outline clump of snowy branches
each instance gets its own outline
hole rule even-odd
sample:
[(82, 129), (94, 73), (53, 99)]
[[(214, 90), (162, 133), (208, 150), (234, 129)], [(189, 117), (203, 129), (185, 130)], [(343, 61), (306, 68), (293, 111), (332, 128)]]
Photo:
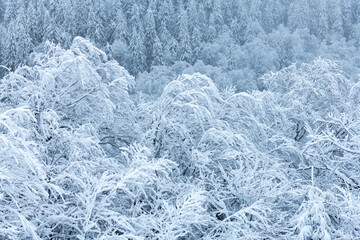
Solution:
[(84, 39), (77, 36), (68, 51), (48, 42), (42, 53), (34, 53), (30, 66), (19, 67), (1, 80), (0, 109), (0, 238), (9, 239), (209, 239), (325, 239), (340, 238), (351, 239), (359, 236), (360, 212), (359, 172), (359, 128), (358, 85), (334, 63), (328, 60), (318, 59), (309, 64), (293, 65), (276, 73), (270, 73), (263, 76), (267, 91), (237, 92), (232, 87), (220, 91), (211, 79), (199, 73), (181, 75), (166, 86), (160, 98), (150, 100), (134, 90), (134, 78), (114, 61), (108, 61), (106, 54)]

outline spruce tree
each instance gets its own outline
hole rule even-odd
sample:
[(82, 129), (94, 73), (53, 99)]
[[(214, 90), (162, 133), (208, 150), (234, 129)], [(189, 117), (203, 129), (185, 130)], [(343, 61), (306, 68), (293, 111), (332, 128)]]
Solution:
[(130, 21), (130, 24), (132, 31), (131, 31), (129, 48), (130, 52), (130, 59), (129, 64), (130, 73), (135, 75), (136, 74), (145, 70), (146, 68), (146, 49), (144, 43), (145, 40), (144, 31), (140, 17), (140, 11), (139, 7), (135, 4), (132, 9), (132, 17)]
[(4, 17), (4, 21), (5, 25), (7, 25), (9, 24), (11, 20), (15, 20), (17, 18), (19, 6), (18, 0), (7, 0), (6, 5), (6, 7)]
[(130, 45), (129, 44), (130, 56), (129, 66), (130, 72), (131, 74), (135, 75), (140, 72), (144, 71), (146, 68), (146, 61), (145, 48), (142, 34), (137, 31), (135, 26), (133, 26), (131, 34)]
[(274, 10), (272, 6), (273, 1), (269, 0), (268, 1), (264, 1), (262, 4), (262, 12), (261, 19), (262, 27), (266, 33), (271, 32), (274, 27), (275, 29), (275, 25), (274, 16), (276, 15), (276, 11), (275, 13)]
[(164, 53), (163, 47), (160, 40), (158, 36), (156, 35), (154, 40), (153, 47), (153, 53), (152, 66), (161, 65), (165, 64), (164, 63), (163, 57)]
[(198, 27), (197, 26), (193, 29), (191, 41), (192, 49), (192, 61), (190, 61), (194, 64), (198, 58), (200, 53), (201, 47), (201, 33)]
[(215, 26), (215, 22), (214, 15), (212, 12), (209, 17), (209, 24), (207, 29), (206, 30), (205, 38), (210, 42), (214, 41), (214, 40), (217, 36), (217, 32)]
[(46, 10), (43, 0), (39, 0), (34, 2), (35, 4), (35, 19), (36, 24), (34, 28), (34, 42), (39, 43), (41, 43), (44, 39), (43, 40), (46, 30), (46, 24), (45, 20)]
[(214, 26), (216, 30), (216, 33), (219, 34), (223, 33), (225, 31), (224, 27), (225, 27), (223, 15), (222, 8), (222, 1), (220, 0), (214, 0), (213, 15)]
[(333, 37), (337, 38), (342, 37), (344, 33), (343, 30), (343, 21), (340, 3), (338, 0), (331, 0), (327, 2), (328, 4), (328, 17), (330, 32), (333, 36)]
[(113, 38), (120, 41), (124, 43), (127, 43), (128, 41), (128, 37), (129, 33), (128, 32), (127, 20), (125, 14), (124, 14), (122, 6), (119, 6), (116, 12), (114, 33), (113, 32), (114, 36)]
[(309, 11), (309, 16), (308, 14), (309, 19), (308, 24), (309, 22), (309, 29), (311, 34), (316, 35), (317, 35), (318, 18), (320, 5), (319, 2), (319, 0), (310, 0), (308, 1)]
[(32, 40), (29, 33), (29, 29), (27, 28), (25, 10), (22, 6), (20, 10), (19, 9), (19, 14), (16, 20), (16, 28), (15, 26), (16, 36), (15, 40), (16, 44), (16, 56), (17, 60), (15, 61), (19, 64), (22, 63), (26, 63), (27, 58), (28, 59), (29, 55), (33, 48)]
[(1, 0), (3, 1), (0, 1), (0, 22), (3, 22), (4, 20), (4, 16), (6, 5), (5, 1)]
[(208, 28), (209, 24), (207, 19), (205, 7), (203, 3), (199, 3), (198, 20), (198, 27), (199, 29), (201, 34), (201, 38), (203, 41), (207, 41), (208, 39), (206, 37), (206, 32)]
[(19, 63), (19, 59), (17, 57), (17, 48), (16, 23), (16, 19), (12, 19), (8, 25), (7, 30), (6, 38), (5, 42), (5, 46), (3, 54), (4, 63), (5, 63), (7, 67), (13, 70), (17, 67)]
[(0, 79), (2, 79), (2, 78), (8, 71), (6, 67), (5, 57), (6, 49), (7, 32), (5, 26), (4, 28), (2, 24), (0, 24), (0, 36), (2, 36), (0, 39)]
[(60, 29), (58, 29), (55, 19), (51, 17), (50, 13), (46, 10), (44, 21), (45, 25), (44, 26), (44, 40), (45, 40), (56, 43), (56, 44), (61, 43), (61, 34)]
[(317, 37), (321, 40), (322, 40), (327, 36), (329, 28), (328, 21), (328, 17), (326, 5), (326, 1), (324, 0), (320, 0), (319, 5), (319, 9), (317, 17), (318, 21), (317, 22), (317, 27), (316, 31), (317, 33)]
[(63, 0), (61, 1), (63, 12), (64, 18), (64, 22), (62, 23), (63, 37), (63, 44), (66, 48), (70, 46), (72, 41), (75, 36), (76, 30), (76, 25), (74, 25), (75, 17), (75, 11), (72, 5), (71, 0)]
[(353, 30), (352, 19), (351, 2), (347, 0), (342, 0), (340, 4), (341, 4), (342, 8), (342, 17), (344, 34), (345, 38), (349, 40), (352, 35)]
[(93, 2), (89, 7), (88, 21), (87, 36), (89, 38), (94, 42), (100, 46), (104, 46), (106, 42), (106, 37), (104, 33), (105, 27), (102, 23), (102, 21), (101, 16), (103, 11), (102, 8), (103, 5), (99, 3), (95, 2)]
[(177, 42), (174, 38), (169, 32), (165, 22), (164, 20), (165, 19), (161, 20), (159, 30), (159, 38), (162, 49), (163, 55), (164, 56), (163, 60), (165, 64), (175, 61), (176, 56), (176, 52)]
[(190, 33), (189, 30), (188, 16), (186, 11), (185, 10), (182, 6), (180, 6), (180, 10), (179, 29), (179, 54), (178, 52), (179, 59), (184, 61), (191, 62), (192, 58), (191, 39)]
[(22, 63), (26, 63), (28, 57), (33, 48), (32, 41), (28, 31), (29, 30), (26, 26), (26, 16), (24, 6), (21, 6), (18, 12), (19, 13), (16, 19), (11, 19), (9, 24), (8, 24), (6, 37), (4, 46), (5, 46), (3, 53), (3, 57), (4, 61), (9, 68), (13, 70), (17, 67)]
[(245, 43), (246, 39), (246, 35), (247, 29), (250, 23), (248, 19), (248, 17), (245, 11), (243, 10), (239, 12), (239, 16), (234, 18), (234, 19), (231, 24), (230, 29), (233, 37), (235, 41), (241, 45), (242, 45)]
[(27, 22), (26, 26), (28, 30), (29, 34), (32, 39), (33, 46), (37, 44), (37, 35), (36, 37), (37, 32), (36, 28), (37, 24), (36, 19), (37, 21), (36, 14), (35, 6), (33, 2), (34, 1), (30, 1), (27, 10)]
[(190, 0), (188, 4), (187, 12), (188, 16), (189, 28), (190, 33), (192, 33), (195, 27), (198, 27), (199, 19), (198, 11), (197, 10), (196, 1), (194, 0)]
[(156, 30), (155, 21), (153, 11), (153, 9), (151, 9), (151, 4), (147, 10), (144, 20), (145, 41), (146, 54), (147, 64), (148, 71), (150, 71), (150, 68), (155, 57), (153, 51), (153, 50), (154, 45), (156, 37), (158, 40), (158, 38)]
[(75, 20), (74, 18), (76, 25), (76, 35), (84, 37), (86, 35), (88, 27), (88, 21), (89, 7), (90, 5), (89, 0), (74, 0), (73, 3), (74, 8), (75, 12)]
[(300, 1), (295, 1), (291, 3), (289, 11), (289, 19), (288, 26), (291, 31), (295, 31), (297, 29), (303, 29), (307, 28), (309, 24), (308, 22), (310, 18), (309, 17), (309, 12), (308, 1), (306, 0), (298, 0)]

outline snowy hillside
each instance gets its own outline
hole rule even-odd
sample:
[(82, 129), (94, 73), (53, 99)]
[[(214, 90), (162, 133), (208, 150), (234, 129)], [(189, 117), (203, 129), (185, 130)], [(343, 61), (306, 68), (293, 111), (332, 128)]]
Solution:
[(360, 239), (360, 62), (360, 5), (358, 1), (344, 0), (256, 0), (252, 1), (198, 0), (97, 1), (93, 0), (0, 0), (0, 240), (60, 239), (155, 240), (299, 239), (303, 240)]
[(231, 88), (220, 91), (208, 77), (200, 74), (182, 75), (167, 85), (159, 99), (150, 103), (128, 93), (134, 84), (134, 78), (114, 61), (108, 61), (107, 56), (88, 41), (77, 36), (68, 51), (47, 43), (45, 52), (34, 54), (31, 66), (21, 67), (1, 79), (1, 152), (0, 156), (1, 195), (0, 236), (4, 239), (253, 239), (277, 238), (326, 239), (334, 238), (351, 239), (359, 236), (360, 212), (359, 185), (360, 167), (358, 159), (360, 153), (358, 87), (336, 64), (328, 60), (318, 59), (310, 64), (294, 65), (281, 71), (262, 76), (268, 91), (236, 94)]

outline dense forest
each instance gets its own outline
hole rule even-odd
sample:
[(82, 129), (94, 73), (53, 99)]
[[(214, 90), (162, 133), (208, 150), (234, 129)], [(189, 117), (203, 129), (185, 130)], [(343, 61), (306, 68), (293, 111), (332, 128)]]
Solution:
[[(352, 75), (357, 76), (360, 66), (359, 52), (360, 38), (360, 2), (356, 0), (190, 0), (147, 0), (141, 1), (125, 0), (0, 0), (0, 19), (1, 51), (0, 63), (13, 70), (20, 65), (28, 63), (31, 51), (40, 51), (43, 43), (47, 40), (68, 49), (74, 37), (79, 36), (89, 39), (99, 48), (106, 52), (110, 59), (114, 59), (138, 79), (137, 83), (142, 92), (159, 97), (165, 85), (182, 73), (200, 72), (208, 76), (221, 88), (231, 85), (236, 87), (238, 91), (264, 90), (265, 86), (259, 77), (270, 71), (277, 71), (294, 63), (308, 63), (319, 56), (340, 62), (341, 67)], [(8, 73), (3, 68), (2, 75)]]
[(50, 239), (165, 240), (206, 239), (299, 239), (303, 240), (360, 239), (360, 2), (355, 0), (62, 0), (0, 0), (0, 240)]

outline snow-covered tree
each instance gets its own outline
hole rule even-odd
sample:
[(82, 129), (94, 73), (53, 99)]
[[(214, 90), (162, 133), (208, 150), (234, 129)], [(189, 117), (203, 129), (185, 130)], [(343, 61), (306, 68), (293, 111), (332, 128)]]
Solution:
[(33, 140), (34, 129), (36, 120), (28, 107), (21, 107), (19, 108), (11, 109), (4, 111), (3, 108), (0, 115), (1, 135), (0, 141), (1, 149), (1, 155), (0, 168), (1, 175), (0, 200), (1, 210), (0, 237), (3, 238), (23, 239), (27, 238), (40, 239), (38, 228), (44, 218), (54, 210), (50, 198), (55, 197), (59, 197), (60, 192), (57, 187), (47, 181), (47, 175), (44, 164), (38, 158), (40, 148)]
[[(153, 13), (153, 9), (149, 8), (152, 6), (149, 6), (149, 7), (144, 18), (145, 41), (146, 54), (147, 64), (148, 71), (150, 71), (150, 68), (156, 56), (154, 54), (154, 50), (155, 40), (159, 41), (156, 30), (155, 19)], [(159, 55), (159, 48), (158, 50), (157, 49)], [(160, 42), (156, 43), (159, 44)]]
[(89, 27), (87, 29), (87, 34), (86, 32), (87, 37), (91, 39), (100, 46), (104, 46), (106, 42), (107, 38), (105, 30), (105, 25), (103, 24), (104, 18), (103, 20), (104, 10), (104, 5), (100, 2), (94, 1), (96, 2), (91, 3), (89, 7), (88, 20)]
[(239, 44), (243, 45), (246, 41), (246, 36), (249, 23), (248, 17), (245, 11), (246, 10), (241, 11), (241, 12), (239, 17), (235, 17), (235, 19), (231, 22), (231, 26), (230, 27), (233, 37)]
[(326, 37), (329, 30), (328, 17), (328, 15), (326, 7), (326, 2), (322, 0), (319, 0), (319, 7), (317, 17), (317, 21), (316, 34), (319, 39), (322, 40)]
[(74, 19), (76, 23), (76, 35), (85, 37), (84, 36), (86, 35), (86, 30), (87, 32), (88, 25), (87, 21), (88, 21), (89, 8), (90, 4), (88, 3), (91, 1), (87, 0), (86, 1), (82, 0), (74, 0), (72, 6), (70, 7), (73, 7), (75, 11), (75, 19)]
[(195, 27), (192, 34), (191, 38), (192, 54), (192, 63), (194, 63), (199, 57), (199, 56), (201, 49), (201, 33), (198, 27)]
[(289, 17), (288, 24), (289, 28), (293, 31), (297, 29), (301, 29), (308, 28), (309, 24), (310, 17), (309, 16), (309, 10), (308, 1), (301, 0), (303, 1), (295, 1), (291, 3), (289, 11)]
[(343, 31), (343, 23), (342, 12), (340, 7), (340, 1), (336, 0), (332, 0), (328, 2), (328, 19), (330, 31), (330, 34), (334, 34), (340, 37), (342, 37), (344, 32)]
[(348, 39), (350, 39), (351, 36), (353, 31), (352, 21), (351, 2), (349, 1), (341, 1), (341, 3), (343, 7), (341, 10), (342, 10), (342, 20), (343, 24), (344, 36)]
[(219, 0), (151, 0), (145, 1), (123, 0), (47, 0), (0, 0), (0, 239), (174, 239), (357, 239), (360, 235), (360, 167), (359, 163), (360, 147), (360, 86), (359, 82), (360, 8), (358, 1), (342, 0), (247, 0), (241, 1)]
[(130, 73), (135, 74), (144, 71), (146, 68), (146, 57), (145, 36), (143, 26), (140, 17), (140, 10), (138, 6), (134, 4), (132, 11), (132, 17), (130, 21), (130, 25), (131, 31), (129, 48), (130, 52), (130, 61), (129, 65)]
[[(192, 167), (190, 161), (192, 152), (191, 149), (200, 139), (201, 133), (211, 126), (213, 119), (213, 115), (216, 110), (216, 105), (221, 101), (219, 93), (212, 81), (208, 78), (199, 74), (192, 75), (194, 76), (186, 75), (180, 76), (177, 80), (170, 83), (165, 89), (156, 106), (158, 113), (155, 117), (149, 138), (153, 145), (155, 157), (159, 157), (168, 155), (173, 159), (177, 161), (180, 165), (181, 171), (187, 175)], [(185, 116), (193, 116), (189, 119)]]
[(188, 17), (187, 12), (183, 8), (182, 6), (180, 10), (179, 25), (179, 51), (178, 53), (179, 59), (185, 61), (190, 62), (192, 58), (191, 36), (191, 34), (190, 36)]
[(116, 16), (114, 20), (115, 24), (114, 22), (115, 27), (113, 35), (114, 35), (113, 38), (121, 42), (126, 43), (128, 39), (128, 31), (126, 18), (124, 14), (123, 9), (120, 7), (119, 7), (116, 12)]
[(7, 0), (6, 2), (6, 6), (4, 16), (4, 22), (5, 24), (9, 24), (11, 21), (16, 19), (18, 15), (18, 11), (19, 7), (22, 2), (23, 1), (19, 2), (16, 0), (15, 1)]
[[(5, 46), (3, 56), (7, 66), (13, 70), (22, 63), (26, 63), (27, 58), (32, 50), (32, 41), (26, 27), (26, 20), (24, 15), (19, 15), (16, 19), (12, 19), (9, 24), (7, 28), (7, 32), (5, 42)], [(23, 10), (19, 11), (24, 14)]]

